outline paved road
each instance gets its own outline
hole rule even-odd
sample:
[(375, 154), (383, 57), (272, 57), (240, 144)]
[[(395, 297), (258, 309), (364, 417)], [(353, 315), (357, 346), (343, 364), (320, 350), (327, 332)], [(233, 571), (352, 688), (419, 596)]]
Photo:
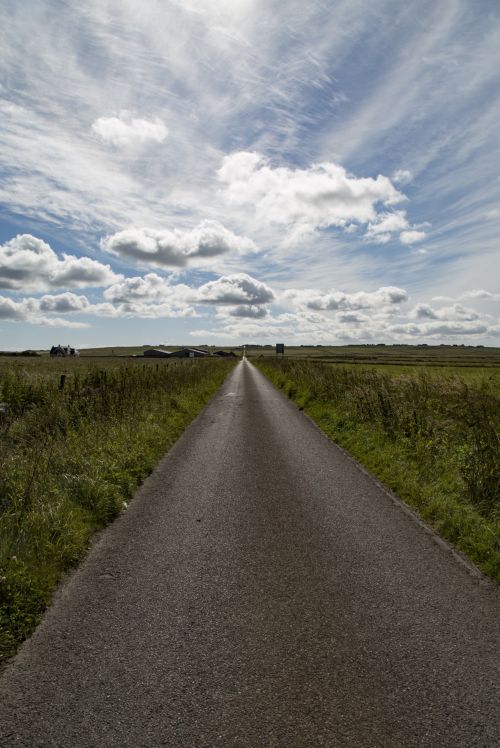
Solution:
[(499, 735), (497, 671), (499, 600), (496, 589), (458, 560), (280, 394), (247, 362), (240, 363), (213, 401), (160, 464), (122, 517), (104, 533), (83, 565), (62, 590), (41, 626), (3, 675), (0, 686), (0, 746), (146, 746), (247, 748), (330, 746), (494, 746)]

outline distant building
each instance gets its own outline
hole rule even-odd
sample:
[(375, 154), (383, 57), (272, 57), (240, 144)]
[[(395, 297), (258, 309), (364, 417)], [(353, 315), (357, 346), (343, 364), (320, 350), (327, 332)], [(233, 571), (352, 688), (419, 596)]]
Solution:
[(229, 351), (219, 350), (213, 353), (214, 356), (225, 357), (236, 357), (233, 351)]
[(146, 357), (164, 358), (168, 358), (171, 356), (170, 352), (160, 349), (148, 349), (143, 352), (143, 356)]
[(176, 351), (171, 352), (170, 357), (181, 358), (190, 358), (205, 357), (210, 355), (208, 351), (200, 349), (192, 348), (183, 348)]
[(50, 353), (50, 357), (78, 357), (80, 354), (78, 350), (69, 346), (63, 346), (59, 345), (57, 346), (52, 346)]

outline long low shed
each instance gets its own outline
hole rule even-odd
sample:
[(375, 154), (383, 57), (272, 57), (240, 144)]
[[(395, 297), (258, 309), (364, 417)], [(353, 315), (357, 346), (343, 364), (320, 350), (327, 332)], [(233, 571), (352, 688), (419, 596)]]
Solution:
[(171, 357), (182, 358), (188, 358), (205, 357), (210, 355), (208, 351), (200, 349), (192, 348), (182, 348), (182, 349), (175, 351), (171, 353)]
[(170, 352), (164, 350), (158, 349), (149, 349), (144, 351), (143, 355), (146, 357), (162, 357), (167, 358), (171, 356)]

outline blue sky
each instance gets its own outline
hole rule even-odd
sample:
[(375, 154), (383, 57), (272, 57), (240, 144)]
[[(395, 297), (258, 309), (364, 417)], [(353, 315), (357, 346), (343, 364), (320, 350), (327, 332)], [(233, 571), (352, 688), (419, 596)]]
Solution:
[(60, 342), (83, 348), (96, 345), (271, 342), (336, 344), (370, 342), (498, 344), (500, 333), (500, 6), (496, 0), (438, 0), (403, 3), (398, 0), (123, 0), (89, 0), (82, 4), (44, 0), (5, 1), (0, 14), (0, 349), (41, 348)]

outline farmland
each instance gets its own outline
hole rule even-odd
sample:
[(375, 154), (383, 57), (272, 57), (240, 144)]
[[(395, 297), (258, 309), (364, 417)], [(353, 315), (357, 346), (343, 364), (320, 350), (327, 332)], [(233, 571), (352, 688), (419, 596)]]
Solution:
[[(286, 358), (311, 360), (336, 364), (364, 364), (385, 366), (472, 367), (500, 367), (500, 348), (477, 346), (447, 345), (357, 345), (335, 346), (286, 346)], [(252, 359), (259, 358), (275, 358), (274, 346), (256, 346), (248, 345), (247, 356)]]
[(103, 527), (122, 511), (137, 486), (219, 387), (235, 361), (212, 359), (176, 361), (121, 358), (66, 359), (52, 360), (46, 356), (39, 358), (1, 358), (0, 364), (0, 512), (0, 656), (9, 655), (18, 643), (33, 630), (63, 573), (78, 561), (86, 551), (93, 533)]

